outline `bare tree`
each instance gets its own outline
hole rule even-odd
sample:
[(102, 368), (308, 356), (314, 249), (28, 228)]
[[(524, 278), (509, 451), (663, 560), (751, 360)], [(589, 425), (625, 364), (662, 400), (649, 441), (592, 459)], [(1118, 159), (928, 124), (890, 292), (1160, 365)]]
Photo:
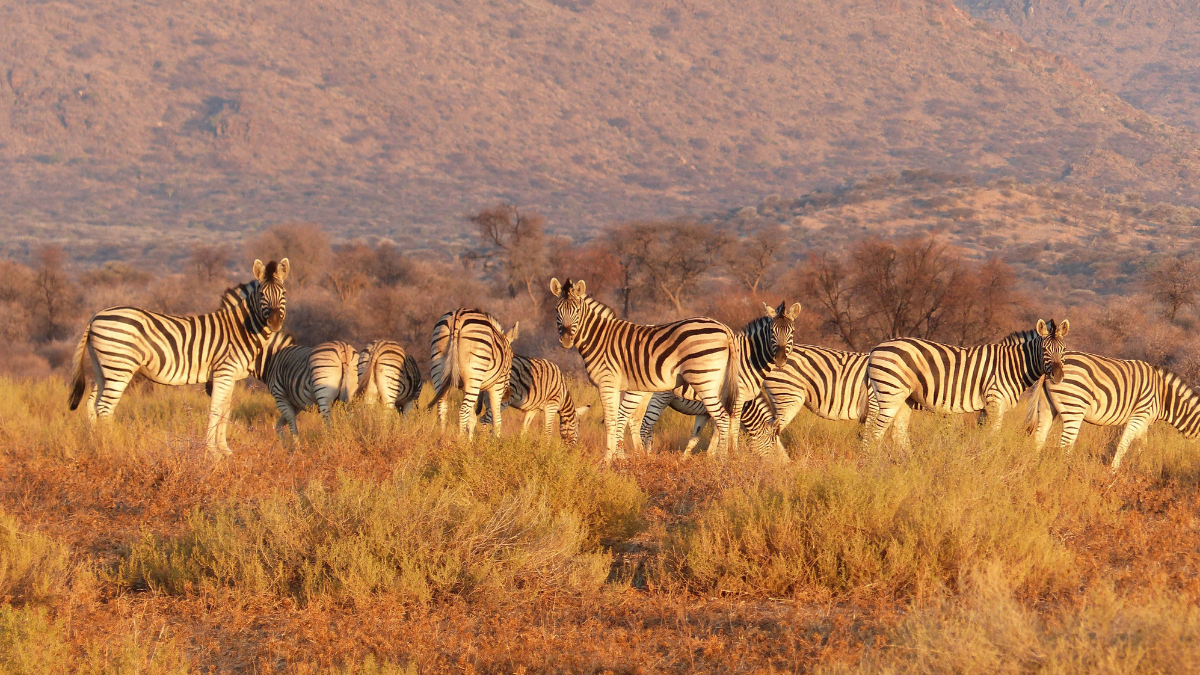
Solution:
[(612, 227), (607, 234), (607, 250), (616, 263), (617, 271), (614, 290), (620, 302), (623, 317), (629, 319), (636, 296), (648, 291), (648, 283), (641, 264), (641, 253), (649, 248), (655, 235), (652, 229), (641, 223), (623, 223)]
[(63, 251), (57, 246), (45, 246), (38, 254), (31, 285), (27, 299), (29, 312), (33, 321), (34, 338), (41, 341), (52, 341), (67, 337), (78, 306), (78, 294), (72, 286), (63, 269)]
[(1163, 306), (1167, 319), (1173, 322), (1179, 310), (1186, 306), (1195, 305), (1200, 294), (1200, 262), (1193, 258), (1173, 258), (1148, 274), (1145, 282), (1148, 291)]
[(267, 229), (251, 244), (250, 249), (254, 256), (263, 260), (278, 260), (286, 256), (290, 259), (291, 267), (288, 285), (303, 286), (318, 282), (323, 278), (326, 264), (331, 254), (328, 238), (317, 225), (310, 223), (292, 222), (275, 225)]
[(957, 257), (949, 254), (945, 246), (933, 237), (919, 239), (908, 239), (897, 245), (874, 238), (863, 241), (852, 252), (855, 279), (855, 294), (863, 301), (881, 339), (905, 336), (932, 337), (937, 331), (945, 301), (951, 289), (961, 281), (962, 272)]
[(632, 228), (634, 234), (632, 255), (655, 289), (669, 301), (677, 313), (683, 313), (683, 302), (702, 276), (716, 266), (728, 244), (728, 238), (710, 225), (684, 221), (636, 223)]
[(371, 283), (371, 276), (378, 259), (376, 252), (362, 244), (351, 244), (340, 248), (333, 254), (332, 259), (326, 268), (323, 284), (335, 293), (343, 303), (352, 302)]
[(475, 257), (493, 261), (499, 264), (503, 271), (504, 282), (511, 296), (515, 297), (518, 288), (523, 288), (536, 309), (540, 304), (539, 282), (545, 275), (548, 267), (544, 232), (545, 218), (535, 212), (523, 213), (512, 204), (498, 204), (468, 218), (475, 225), (483, 248), (475, 253)]
[(228, 276), (230, 264), (233, 260), (233, 252), (227, 245), (217, 244), (213, 245), (193, 245), (188, 260), (188, 267), (195, 279), (199, 282), (206, 285), (225, 282)]
[(749, 236), (735, 241), (725, 250), (725, 263), (734, 275), (750, 292), (755, 298), (768, 279), (769, 275), (778, 262), (779, 255), (784, 245), (783, 230), (777, 225), (759, 228)]
[(847, 269), (837, 257), (827, 253), (811, 255), (801, 273), (801, 286), (803, 294), (810, 299), (818, 313), (822, 315), (825, 326), (833, 332), (851, 349), (858, 350), (863, 348), (861, 331), (864, 313), (858, 305), (852, 280)]

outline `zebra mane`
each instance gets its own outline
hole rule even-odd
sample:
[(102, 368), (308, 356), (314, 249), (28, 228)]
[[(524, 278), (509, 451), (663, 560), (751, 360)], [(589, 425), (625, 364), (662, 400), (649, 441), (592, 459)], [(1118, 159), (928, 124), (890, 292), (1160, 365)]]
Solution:
[(773, 321), (773, 317), (760, 316), (747, 323), (740, 332), (745, 335), (749, 335), (764, 330)]
[(246, 305), (251, 297), (257, 292), (259, 285), (257, 279), (229, 288), (224, 291), (222, 296), (221, 307), (224, 309), (234, 309)]
[(1036, 330), (1028, 330), (1016, 331), (1008, 335), (998, 343), (1006, 346), (1013, 345), (1020, 345), (1032, 343), (1042, 339)]
[(617, 318), (614, 310), (603, 303), (597, 300), (589, 294), (585, 294), (583, 297), (584, 304), (588, 309), (606, 319), (613, 319)]

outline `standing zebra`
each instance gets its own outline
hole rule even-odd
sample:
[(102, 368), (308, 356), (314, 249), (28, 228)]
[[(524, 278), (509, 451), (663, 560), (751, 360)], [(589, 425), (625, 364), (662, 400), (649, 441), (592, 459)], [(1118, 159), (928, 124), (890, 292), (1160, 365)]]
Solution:
[(740, 412), (737, 340), (727, 326), (713, 319), (694, 318), (661, 325), (645, 326), (618, 319), (612, 310), (586, 294), (585, 281), (561, 283), (552, 278), (550, 288), (557, 298), (556, 317), (560, 342), (565, 349), (576, 348), (583, 359), (590, 380), (598, 387), (606, 428), (606, 463), (613, 459), (626, 422), (619, 414), (622, 391), (651, 392), (669, 391), (683, 384), (691, 385), (716, 424), (718, 433), (717, 449), (736, 442), (738, 425), (731, 425), (729, 411)]
[(1039, 320), (1035, 330), (1012, 333), (1000, 343), (967, 348), (944, 345), (922, 339), (904, 338), (885, 341), (870, 352), (867, 374), (879, 408), (869, 413), (864, 438), (865, 445), (881, 438), (894, 419), (896, 426), (894, 434), (902, 447), (910, 447), (907, 429), (911, 405), (942, 414), (984, 411), (979, 424), (990, 418), (992, 429), (998, 429), (1004, 413), (1018, 401), (1022, 393), (1048, 373), (1055, 383), (1063, 378), (1062, 356), (1069, 327), (1067, 319), (1058, 325)]
[(1036, 448), (1041, 450), (1055, 418), (1063, 420), (1059, 446), (1068, 451), (1073, 447), (1083, 422), (1103, 426), (1125, 425), (1111, 465), (1112, 472), (1117, 471), (1127, 450), (1132, 443), (1145, 435), (1150, 425), (1159, 420), (1167, 422), (1189, 439), (1200, 435), (1200, 395), (1174, 374), (1143, 361), (1114, 359), (1086, 353), (1068, 351), (1062, 357), (1063, 377), (1057, 382), (1044, 380), (1028, 413), (1029, 421), (1036, 421)]
[(494, 432), (498, 437), (501, 432), (501, 402), (507, 392), (513, 357), (511, 344), (518, 336), (518, 326), (514, 325), (508, 333), (503, 332), (498, 320), (486, 313), (476, 309), (458, 309), (443, 315), (434, 326), (432, 337), (431, 380), (435, 388), (435, 396), (429, 407), (437, 406), (440, 428), (445, 429), (448, 404), (445, 397), (451, 387), (460, 387), (464, 394), (459, 416), (459, 432), (467, 432), (472, 439), (477, 420), (474, 413), (477, 400), (481, 392), (487, 392), (495, 420)]
[(414, 357), (407, 354), (402, 346), (393, 341), (381, 340), (369, 343), (359, 355), (357, 367), (359, 386), (354, 398), (369, 404), (382, 403), (393, 407), (402, 412), (408, 412), (416, 405), (423, 383), (418, 365)]
[[(778, 440), (778, 436), (768, 400), (762, 393), (744, 403), (740, 420), (742, 428), (747, 432), (749, 447), (763, 457), (772, 456), (785, 463), (791, 460)], [(694, 417), (693, 428), (683, 454), (689, 456), (700, 440), (700, 434), (704, 427), (711, 419), (701, 402), (680, 397), (671, 392), (661, 392), (653, 395), (647, 409), (646, 416), (641, 423), (642, 439), (643, 443), (648, 445), (653, 423), (647, 428), (647, 420), (650, 416), (650, 410), (657, 407), (656, 421), (661, 415), (663, 405), (682, 414)]]
[(252, 373), (266, 343), (283, 327), (286, 311), (285, 283), (290, 267), (287, 257), (277, 263), (253, 262), (254, 280), (225, 291), (219, 311), (201, 316), (172, 316), (130, 307), (113, 307), (94, 314), (78, 343), (73, 359), (74, 369), (69, 408), (77, 409), (86, 386), (85, 355), (92, 363), (94, 385), (86, 407), (90, 421), (109, 417), (134, 376), (139, 373), (154, 383), (173, 385), (209, 383), (211, 398), (206, 443), (209, 453), (230, 454), (225, 433), (234, 384)]
[[(791, 350), (794, 322), (801, 309), (799, 302), (786, 309), (786, 303), (781, 303), (777, 309), (763, 303), (764, 316), (751, 321), (736, 336), (740, 361), (738, 372), (739, 399), (748, 403), (761, 393), (765, 375), (787, 362)], [(650, 443), (654, 426), (665, 408), (677, 398), (685, 400), (698, 400), (694, 390), (686, 384), (670, 392), (657, 393), (652, 397), (640, 424), (640, 434), (635, 437), (635, 449)], [(621, 414), (629, 418), (640, 404), (642, 396), (628, 393), (621, 402)], [(684, 454), (688, 454), (698, 441), (698, 433), (708, 421), (707, 412), (706, 417), (696, 420), (695, 431)], [(679, 407), (672, 405), (678, 412)]]
[(786, 363), (768, 373), (764, 379), (763, 390), (771, 402), (775, 412), (776, 431), (781, 434), (800, 410), (805, 407), (818, 416), (831, 420), (865, 420), (871, 391), (867, 381), (868, 353), (851, 352), (809, 345), (796, 345)]
[[(514, 354), (509, 384), (509, 398), (500, 405), (502, 409), (511, 407), (524, 412), (522, 435), (527, 432), (537, 411), (544, 410), (544, 432), (547, 436), (553, 433), (553, 420), (557, 416), (559, 420), (559, 432), (562, 439), (568, 445), (577, 444), (579, 434), (579, 419), (588, 411), (588, 406), (576, 408), (559, 367), (550, 361)], [(485, 424), (492, 424), (492, 415), (489, 401), (481, 397), (476, 407), (476, 414), (487, 408), (481, 422)]]
[(272, 353), (268, 350), (260, 377), (274, 398), (280, 415), (275, 428), (277, 434), (284, 440), (283, 428), (288, 427), (294, 437), (298, 435), (296, 412), (316, 406), (327, 425), (330, 421), (330, 412), (334, 401), (348, 402), (351, 394), (357, 389), (357, 351), (350, 345), (341, 341), (325, 342), (313, 348), (296, 346), (294, 342), (283, 346)]

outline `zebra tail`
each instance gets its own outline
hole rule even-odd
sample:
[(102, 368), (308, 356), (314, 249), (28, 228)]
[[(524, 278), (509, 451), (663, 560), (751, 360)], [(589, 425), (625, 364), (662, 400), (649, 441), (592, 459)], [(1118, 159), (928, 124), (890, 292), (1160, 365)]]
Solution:
[(1049, 402), (1046, 398), (1044, 391), (1045, 376), (1042, 376), (1030, 390), (1023, 394), (1022, 398), (1029, 398), (1029, 402), (1026, 409), (1025, 424), (1027, 435), (1035, 433), (1040, 419), (1040, 410), (1042, 406), (1049, 406)]
[(731, 416), (741, 412), (733, 410), (740, 385), (740, 368), (741, 364), (740, 345), (735, 337), (730, 334), (731, 345), (725, 380), (723, 384), (722, 392), (723, 406)]
[(357, 386), (353, 393), (350, 389), (351, 379), (357, 380), (356, 355), (352, 347), (347, 346), (341, 350), (340, 358), (342, 367), (342, 374), (340, 383), (338, 400), (345, 403), (349, 402), (353, 394), (357, 393)]
[(353, 395), (353, 399), (357, 401), (362, 399), (370, 386), (373, 379), (375, 365), (374, 360), (374, 353), (368, 357), (368, 362), (362, 379), (358, 382), (356, 390)]
[(90, 332), (90, 324), (85, 328), (74, 353), (73, 362), (72, 390), (68, 400), (70, 410), (76, 410), (82, 399), (86, 386), (86, 368), (85, 364), (86, 352), (86, 346)]
[(460, 367), (458, 361), (458, 328), (457, 324), (452, 327), (448, 341), (441, 374), (441, 381), (435, 383), (435, 395), (426, 408), (431, 410), (458, 381)]

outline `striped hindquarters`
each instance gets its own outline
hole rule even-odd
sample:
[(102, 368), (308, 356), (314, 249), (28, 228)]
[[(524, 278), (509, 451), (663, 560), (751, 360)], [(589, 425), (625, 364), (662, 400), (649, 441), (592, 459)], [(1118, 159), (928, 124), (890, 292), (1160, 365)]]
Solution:
[(510, 335), (506, 335), (495, 318), (482, 311), (474, 309), (458, 309), (443, 315), (434, 326), (431, 343), (431, 379), (435, 389), (434, 406), (453, 387), (474, 391), (487, 390), (497, 387), (507, 387), (513, 358)]
[(348, 402), (351, 396), (357, 389), (357, 370), (358, 352), (350, 345), (342, 341), (334, 341), (321, 344), (313, 348), (309, 357), (312, 385), (319, 399), (332, 394), (334, 400)]
[(790, 421), (803, 406), (822, 418), (833, 420), (863, 420), (869, 391), (867, 380), (867, 367), (870, 354), (851, 352), (808, 345), (796, 345), (785, 365), (768, 373), (764, 380), (763, 389), (772, 402), (778, 418)]
[(381, 340), (369, 344), (360, 355), (358, 366), (359, 387), (356, 396), (369, 403), (381, 403), (404, 410), (414, 405), (420, 394), (422, 379), (416, 360), (397, 342)]
[[(578, 439), (578, 415), (564, 377), (559, 367), (551, 361), (514, 354), (509, 382), (509, 395), (504, 405), (527, 413), (552, 409), (556, 410), (559, 418), (559, 433), (565, 443), (574, 444)], [(486, 424), (491, 423), (491, 413), (487, 411), (481, 421)], [(477, 412), (484, 410), (484, 399), (481, 398), (477, 406)]]

